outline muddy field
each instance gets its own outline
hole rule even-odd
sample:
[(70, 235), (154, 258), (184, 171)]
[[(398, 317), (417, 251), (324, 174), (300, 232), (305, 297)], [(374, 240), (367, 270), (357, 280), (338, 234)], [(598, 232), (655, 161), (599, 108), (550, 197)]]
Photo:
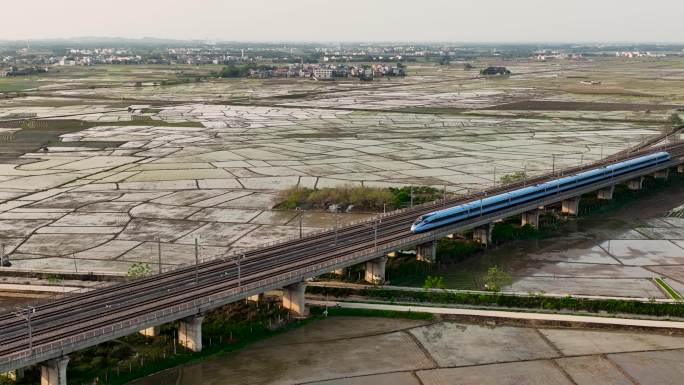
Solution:
[(648, 111), (671, 110), (679, 110), (684, 109), (684, 105), (653, 104), (631, 103), (586, 102), (556, 101), (540, 100), (530, 100), (494, 106), (486, 109), (497, 110), (523, 110), (546, 111), (575, 111), (579, 110), (584, 111)]
[(136, 385), (198, 385), (283, 384), (350, 385), (372, 384), (417, 385), (487, 385), (554, 384), (565, 385), (632, 384), (629, 379), (638, 378), (641, 385), (674, 384), (671, 380), (684, 375), (684, 366), (664, 364), (684, 360), (684, 338), (657, 334), (586, 330), (531, 328), (506, 326), (487, 327), (479, 325), (449, 322), (428, 322), (394, 319), (347, 317), (335, 317), (307, 325), (290, 333), (267, 340), (239, 352), (166, 371), (132, 383)]

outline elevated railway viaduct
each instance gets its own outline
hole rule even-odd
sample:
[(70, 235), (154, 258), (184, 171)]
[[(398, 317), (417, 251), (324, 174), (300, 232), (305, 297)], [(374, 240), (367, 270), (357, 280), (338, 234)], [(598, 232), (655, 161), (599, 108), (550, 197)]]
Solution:
[[(0, 314), (0, 373), (36, 364), (41, 365), (42, 385), (65, 385), (68, 353), (137, 332), (153, 335), (161, 324), (179, 321), (178, 343), (194, 351), (202, 350), (201, 327), (204, 313), (220, 306), (276, 289), (283, 290), (283, 306), (299, 316), (305, 316), (304, 293), (307, 279), (360, 263), (366, 263), (366, 281), (382, 283), (387, 253), (416, 247), (420, 259), (434, 259), (435, 241), (448, 235), (473, 229), (475, 238), (484, 243), (489, 242), (492, 222), (521, 214), (523, 224), (538, 225), (539, 208), (560, 203), (564, 214), (577, 214), (580, 195), (596, 192), (601, 199), (611, 199), (614, 185), (627, 184), (630, 189), (641, 189), (646, 175), (665, 179), (672, 168), (684, 173), (684, 144), (672, 143), (628, 153), (622, 153), (595, 163), (564, 170), (464, 197), (452, 198), (389, 213), (333, 230), (326, 230), (297, 239), (263, 246), (238, 256), (229, 256), (84, 293), (67, 296), (58, 300), (31, 308), (22, 317), (14, 313)], [(668, 151), (671, 156), (669, 161), (585, 186), (425, 232), (415, 234), (410, 231), (411, 224), (419, 216), (429, 212), (549, 180), (657, 151)]]

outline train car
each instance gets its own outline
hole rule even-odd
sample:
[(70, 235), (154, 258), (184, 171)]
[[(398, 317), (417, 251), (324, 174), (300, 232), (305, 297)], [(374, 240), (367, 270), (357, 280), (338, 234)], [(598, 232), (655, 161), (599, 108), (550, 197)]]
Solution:
[(460, 222), (464, 220), (502, 210), (537, 199), (575, 189), (641, 169), (650, 167), (670, 160), (670, 154), (666, 152), (658, 152), (647, 155), (604, 166), (557, 179), (480, 199), (449, 208), (422, 215), (411, 225), (411, 231), (415, 233), (427, 231), (435, 228)]

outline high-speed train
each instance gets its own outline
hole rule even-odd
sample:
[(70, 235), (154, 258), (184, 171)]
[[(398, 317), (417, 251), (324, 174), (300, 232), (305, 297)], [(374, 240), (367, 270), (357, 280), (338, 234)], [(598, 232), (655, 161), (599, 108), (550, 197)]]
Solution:
[(655, 153), (604, 166), (561, 178), (473, 201), (460, 205), (422, 215), (411, 225), (411, 231), (415, 233), (423, 232), (439, 227), (508, 208), (540, 198), (571, 190), (630, 172), (666, 162), (670, 159), (670, 154), (666, 152)]

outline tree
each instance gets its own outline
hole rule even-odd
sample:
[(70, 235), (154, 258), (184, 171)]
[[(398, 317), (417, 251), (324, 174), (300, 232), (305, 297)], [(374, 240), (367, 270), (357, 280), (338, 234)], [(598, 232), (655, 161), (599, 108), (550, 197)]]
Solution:
[(131, 265), (128, 270), (127, 276), (133, 278), (141, 278), (146, 276), (151, 273), (151, 268), (149, 264), (143, 262), (139, 262)]
[(683, 123), (682, 118), (676, 113), (672, 113), (674, 114), (671, 114), (668, 120), (672, 125), (674, 127), (678, 127), (682, 125)]
[(443, 56), (439, 59), (439, 63), (440, 65), (449, 66), (450, 62), (450, 58), (447, 56)]
[(496, 292), (500, 291), (503, 286), (511, 285), (512, 279), (509, 274), (495, 266), (489, 268), (487, 272), (483, 278), (484, 285), (486, 290)]
[(505, 185), (513, 183), (520, 181), (524, 179), (526, 175), (523, 171), (518, 171), (511, 174), (507, 174), (500, 177), (500, 179), (501, 183)]

